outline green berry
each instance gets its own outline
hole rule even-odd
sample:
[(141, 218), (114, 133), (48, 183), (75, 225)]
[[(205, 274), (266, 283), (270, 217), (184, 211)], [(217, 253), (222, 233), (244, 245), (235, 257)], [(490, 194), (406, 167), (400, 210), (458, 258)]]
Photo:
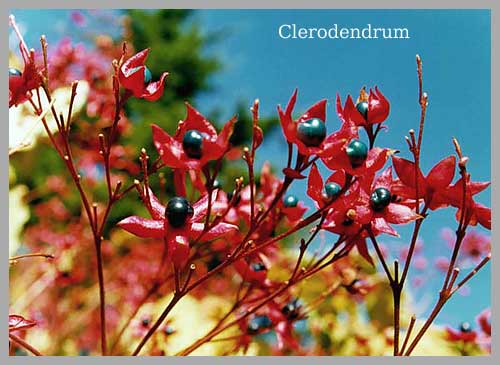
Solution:
[(313, 118), (299, 123), (297, 127), (297, 136), (299, 140), (309, 147), (317, 147), (322, 143), (326, 136), (326, 127), (324, 122), (317, 118)]

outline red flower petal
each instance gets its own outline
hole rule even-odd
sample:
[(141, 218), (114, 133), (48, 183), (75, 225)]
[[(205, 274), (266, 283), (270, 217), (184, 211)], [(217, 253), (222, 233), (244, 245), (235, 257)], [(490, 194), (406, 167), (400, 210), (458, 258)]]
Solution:
[(203, 232), (204, 228), (204, 223), (193, 223), (191, 227), (192, 238), (196, 239), (200, 238), (204, 241), (209, 241), (224, 235), (238, 231), (238, 227), (232, 224), (221, 222), (200, 237), (199, 235)]
[(365, 239), (359, 239), (354, 242), (358, 252), (371, 266), (375, 266), (372, 258), (369, 252), (366, 241)]
[(182, 148), (182, 145), (162, 129), (158, 126), (153, 124), (152, 126), (153, 134), (153, 138), (154, 144), (160, 155), (165, 164), (170, 167), (175, 168), (181, 168), (185, 167), (183, 163), (184, 152)]
[[(369, 150), (367, 158), (365, 162), (365, 169), (364, 174), (365, 176), (367, 171), (370, 175), (383, 168), (390, 154), (390, 149), (384, 149), (375, 147)], [(363, 167), (360, 168), (363, 169)]]
[(476, 203), (474, 207), (476, 218), (479, 224), (480, 224), (487, 229), (491, 230), (491, 208), (489, 208), (481, 204), (477, 203)]
[(325, 99), (318, 102), (308, 109), (298, 120), (298, 122), (301, 122), (309, 119), (316, 118), (321, 119), (324, 123), (326, 120), (326, 106), (327, 100)]
[(144, 91), (144, 71), (145, 67), (144, 64), (150, 50), (151, 49), (147, 48), (131, 57), (123, 63), (119, 70), (119, 81), (122, 86), (127, 89), (132, 91), (133, 95), (140, 98)]
[(166, 77), (168, 76), (168, 72), (165, 72), (161, 74), (160, 80), (154, 82), (150, 82), (146, 87), (140, 97), (149, 101), (155, 101), (159, 99), (163, 94), (165, 82)]
[(135, 68), (137, 67), (144, 66), (146, 60), (150, 50), (150, 48), (147, 48), (143, 50), (130, 57), (130, 58), (125, 61), (120, 69), (120, 73), (122, 73), (124, 77), (128, 77), (135, 73)]
[[(415, 166), (414, 162), (395, 156), (393, 156), (392, 159), (394, 168), (401, 182), (406, 185), (410, 187), (415, 188)], [(423, 187), (425, 187), (425, 179), (421, 171), (419, 169), (418, 174), (419, 182), (419, 186), (422, 187), (422, 192), (425, 191)]]
[(407, 206), (401, 204), (391, 203), (386, 208), (384, 211), (384, 217), (389, 223), (398, 224), (404, 224), (415, 220), (420, 217), (416, 214), (415, 214), (413, 210)]
[(375, 93), (370, 89), (368, 104), (369, 104), (368, 115), (368, 122), (371, 124), (378, 124), (383, 122), (388, 117), (390, 109), (390, 105), (388, 101), (385, 97), (379, 90), (376, 86), (375, 89)]
[(375, 180), (373, 184), (373, 189), (380, 188), (378, 187), (383, 187), (389, 189), (391, 189), (393, 181), (392, 176), (392, 167), (389, 167), (383, 171)]
[(391, 227), (383, 217), (375, 217), (372, 222), (372, 226), (374, 230), (377, 234), (382, 233), (384, 233), (398, 237), (399, 236), (397, 232)]
[(235, 123), (237, 122), (237, 117), (233, 116), (229, 121), (225, 123), (220, 133), (217, 138), (216, 143), (219, 147), (220, 151), (220, 155), (215, 158), (220, 158), (224, 152), (228, 149), (229, 145), (229, 140), (233, 133)]
[(470, 190), (472, 195), (475, 195), (484, 190), (492, 183), (488, 182), (469, 182), (469, 184)]
[(163, 220), (165, 216), (164, 217), (165, 211), (165, 207), (158, 199), (153, 192), (150, 187), (148, 187), (148, 191), (150, 202), (151, 208), (150, 213), (153, 219), (158, 220)]
[(310, 197), (320, 205), (322, 205), (323, 199), (322, 195), (323, 185), (323, 180), (315, 163), (314, 162), (310, 169), (307, 187), (307, 195)]
[(296, 88), (290, 99), (284, 113), (280, 106), (278, 106), (278, 112), (281, 125), (285, 136), (288, 142), (294, 142), (295, 138), (296, 125), (292, 119), (292, 113), (296, 100), (298, 91)]
[(291, 168), (289, 168), (287, 167), (282, 170), (285, 175), (290, 178), (295, 179), (304, 179), (307, 177), (301, 174), (297, 171)]
[(431, 170), (426, 177), (427, 185), (435, 190), (443, 189), (449, 186), (453, 179), (455, 172), (456, 160), (455, 156), (449, 156), (436, 164)]
[[(193, 207), (194, 213), (191, 219), (192, 222), (198, 222), (204, 218), (206, 216), (208, 208), (208, 201), (209, 196), (208, 194), (204, 194), (197, 202), (193, 204)], [(220, 189), (216, 189), (212, 191), (212, 193), (211, 200), (212, 204), (216, 201), (219, 190)]]
[(356, 125), (357, 126), (363, 126), (367, 124), (366, 121), (356, 108), (352, 98), (349, 94), (345, 103), (344, 108), (340, 114), (339, 112), (339, 116), (341, 120), (347, 123)]
[(36, 325), (36, 322), (32, 320), (26, 319), (23, 317), (19, 315), (9, 315), (9, 332), (24, 330), (32, 327)]
[(187, 114), (185, 120), (180, 122), (178, 129), (175, 135), (175, 139), (181, 140), (185, 132), (189, 130), (196, 130), (202, 133), (206, 133), (211, 140), (214, 141), (217, 139), (217, 132), (213, 125), (197, 110), (192, 106), (186, 102)]
[(186, 171), (183, 169), (178, 168), (173, 170), (173, 175), (175, 192), (177, 196), (186, 197), (186, 177), (185, 179)]
[(287, 219), (291, 221), (291, 222), (295, 222), (302, 218), (304, 214), (308, 209), (308, 208), (304, 206), (300, 201), (296, 207), (284, 207), (282, 208), (282, 212), (286, 215)]
[(146, 238), (163, 238), (165, 232), (164, 225), (164, 221), (160, 220), (154, 220), (141, 217), (137, 216), (131, 216), (124, 219), (117, 223), (118, 226), (135, 235), (139, 237)]
[(189, 258), (190, 247), (188, 238), (181, 234), (169, 234), (167, 238), (167, 249), (169, 257), (177, 268), (183, 268), (186, 264)]
[(265, 280), (267, 276), (267, 270), (256, 271), (252, 270), (250, 266), (244, 258), (239, 260), (235, 261), (233, 265), (238, 273), (244, 281), (258, 283), (262, 284)]

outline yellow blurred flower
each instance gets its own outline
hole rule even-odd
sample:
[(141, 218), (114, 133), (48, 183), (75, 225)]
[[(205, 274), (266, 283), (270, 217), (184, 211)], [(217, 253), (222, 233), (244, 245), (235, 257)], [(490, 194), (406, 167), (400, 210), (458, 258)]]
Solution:
[(23, 198), (28, 192), (28, 188), (24, 185), (18, 185), (9, 190), (9, 255), (11, 256), (15, 254), (21, 243), (21, 235), (24, 224), (29, 220), (29, 207), (23, 202)]
[[(24, 146), (28, 149), (32, 147), (40, 137), (46, 136), (46, 132), (42, 123), (35, 115), (30, 104), (27, 102), (18, 106), (9, 109), (9, 149), (19, 148), (19, 146)], [(54, 101), (54, 107), (57, 112), (62, 114), (66, 118), (68, 112), (71, 95), (71, 87), (63, 87), (55, 90), (52, 94)], [(72, 116), (81, 111), (87, 100), (89, 88), (87, 81), (79, 81), (78, 85), (77, 92), (72, 111)], [(46, 118), (49, 129), (53, 132), (57, 131), (57, 127), (51, 112), (46, 114)], [(43, 96), (41, 99), (43, 110), (46, 110), (50, 105), (47, 99)], [(41, 91), (41, 95), (45, 94)]]

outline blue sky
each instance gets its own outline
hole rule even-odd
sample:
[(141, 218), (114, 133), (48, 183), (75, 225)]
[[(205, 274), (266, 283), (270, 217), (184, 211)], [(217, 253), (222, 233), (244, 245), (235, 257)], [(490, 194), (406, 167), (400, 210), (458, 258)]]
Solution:
[[(303, 111), (310, 105), (323, 98), (328, 98), (327, 127), (330, 133), (340, 126), (334, 108), (337, 91), (344, 99), (347, 94), (357, 95), (361, 87), (378, 85), (391, 102), (391, 113), (386, 123), (390, 132), (380, 134), (378, 145), (400, 149), (402, 157), (409, 157), (404, 137), (411, 128), (418, 128), (419, 112), (415, 54), (420, 54), (424, 63), (424, 89), (429, 93), (429, 105), (423, 143), (423, 171), (427, 171), (440, 159), (454, 153), (451, 137), (458, 138), (466, 155), (470, 157), (469, 169), (474, 180), (490, 180), (490, 15), (489, 11), (455, 10), (325, 10), (315, 11), (277, 10), (271, 11), (212, 10), (195, 12), (194, 20), (204, 32), (224, 31), (224, 40), (210, 47), (206, 52), (218, 56), (224, 65), (223, 71), (213, 77), (216, 92), (197, 97), (196, 105), (203, 112), (225, 107), (223, 115), (227, 117), (233, 112), (230, 107), (243, 100), (250, 106), (254, 98), (260, 98), (262, 114), (269, 115), (275, 113), (277, 104), (286, 104), (295, 87), (299, 87), (299, 97), (296, 107), (297, 112)], [(373, 27), (404, 27), (409, 29), (411, 39), (399, 40), (365, 40), (359, 39), (339, 40), (286, 40), (279, 38), (277, 30), (281, 24), (293, 24), (306, 27), (330, 27), (336, 23), (340, 26), (364, 28), (369, 22)], [(462, 320), (473, 321), (475, 315), (490, 304), (490, 276), (489, 267), (472, 280), (470, 296), (453, 298), (448, 304), (437, 322), (457, 324)], [(62, 31), (71, 36), (72, 30), (67, 27), (68, 11), (13, 11), (29, 33), (27, 39), (32, 45), (41, 33), (47, 34), (49, 40), (59, 39)], [(444, 226), (455, 227), (454, 211), (434, 212), (423, 229), (424, 251), (427, 257), (445, 254), (444, 244), (439, 237), (439, 229)], [(279, 134), (265, 138), (264, 153), (277, 166), (284, 164), (286, 157), (284, 139)], [(417, 301), (425, 303), (441, 283), (437, 282), (432, 291), (414, 293)], [(487, 190), (478, 197), (479, 201), (489, 205), (491, 191)], [(291, 190), (299, 196), (304, 196), (304, 184), (297, 184)], [(408, 229), (400, 229), (403, 245), (409, 237)]]

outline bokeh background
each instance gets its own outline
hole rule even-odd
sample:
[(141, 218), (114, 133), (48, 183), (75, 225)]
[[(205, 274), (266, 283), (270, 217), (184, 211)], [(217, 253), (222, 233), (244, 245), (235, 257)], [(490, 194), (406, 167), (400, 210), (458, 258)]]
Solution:
[[(470, 158), (469, 169), (475, 181), (490, 181), (490, 12), (483, 10), (324, 10), (318, 11), (296, 10), (250, 11), (244, 10), (148, 11), (131, 11), (17, 10), (10, 11), (15, 15), (29, 46), (38, 46), (39, 34), (46, 34), (50, 44), (55, 44), (66, 37), (92, 48), (97, 34), (108, 34), (115, 38), (123, 36), (123, 23), (125, 14), (134, 32), (133, 43), (136, 49), (153, 48), (148, 64), (154, 75), (166, 69), (172, 74), (167, 80), (165, 96), (155, 105), (133, 101), (129, 107), (129, 117), (136, 126), (134, 140), (138, 147), (150, 143), (149, 124), (156, 123), (172, 130), (184, 111), (182, 101), (187, 100), (220, 125), (235, 113), (248, 120), (248, 109), (255, 98), (259, 99), (266, 133), (259, 164), (269, 159), (276, 168), (286, 163), (286, 145), (280, 129), (276, 127), (276, 106), (286, 104), (295, 87), (299, 88), (297, 112), (323, 98), (328, 99), (327, 126), (329, 132), (336, 130), (340, 124), (335, 112), (335, 99), (338, 92), (344, 100), (347, 94), (356, 95), (361, 87), (378, 85), (391, 103), (391, 112), (387, 122), (388, 132), (379, 134), (378, 145), (400, 149), (402, 157), (410, 157), (404, 138), (410, 128), (418, 129), (419, 111), (415, 54), (422, 56), (424, 67), (424, 89), (430, 96), (423, 143), (423, 172), (427, 171), (440, 159), (453, 153), (452, 136), (459, 140), (466, 155)], [(421, 269), (410, 273), (417, 279), (411, 287), (415, 313), (423, 316), (432, 307), (441, 280), (432, 281), (434, 260), (442, 255), (449, 256), (449, 249), (442, 236), (442, 229), (456, 226), (453, 210), (433, 212), (421, 234), (426, 262)], [(336, 23), (340, 26), (363, 28), (368, 22), (374, 27), (405, 27), (409, 29), (411, 39), (393, 40), (362, 40), (280, 39), (277, 30), (280, 25), (293, 23), (302, 26), (329, 27)], [(471, 285), (450, 301), (436, 323), (456, 326), (463, 321), (473, 322), (476, 315), (490, 304), (490, 270), (488, 266), (471, 281)], [(30, 177), (18, 168), (16, 174), (29, 187), (43, 181), (43, 171), (29, 170)], [(409, 240), (409, 229), (398, 229), (402, 239), (388, 238), (382, 241), (394, 252)], [(305, 183), (294, 184), (292, 192), (312, 205), (305, 196)], [(490, 189), (477, 196), (479, 202), (490, 206)], [(237, 176), (240, 167), (228, 168), (227, 176)], [(17, 41), (11, 33), (10, 49), (16, 49)], [(245, 138), (244, 126), (240, 125), (242, 142)], [(11, 140), (16, 137), (11, 129)]]

